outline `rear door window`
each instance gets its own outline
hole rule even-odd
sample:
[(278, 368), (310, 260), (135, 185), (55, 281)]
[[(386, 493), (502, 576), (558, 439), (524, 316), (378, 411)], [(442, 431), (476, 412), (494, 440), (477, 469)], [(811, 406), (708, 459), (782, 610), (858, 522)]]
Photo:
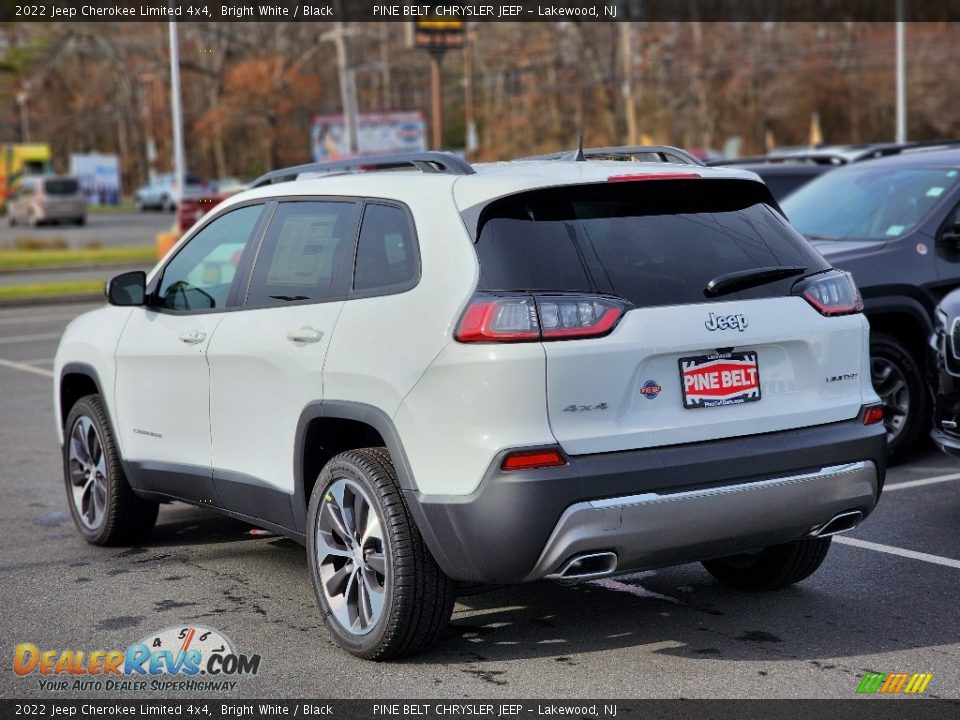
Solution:
[(246, 305), (252, 307), (276, 306), (293, 302), (344, 299), (349, 289), (359, 211), (358, 203), (343, 201), (280, 202), (270, 223), (252, 275)]
[[(773, 207), (768, 188), (754, 181), (694, 179), (606, 183), (545, 189), (524, 193), (493, 202), (481, 213), (476, 247), (481, 266), (480, 290), (583, 292), (610, 294), (626, 299), (638, 307), (709, 302), (715, 299), (704, 292), (707, 282), (721, 274), (764, 267), (804, 266), (810, 274), (830, 267)], [(788, 295), (797, 278), (791, 278), (715, 298), (721, 300)]]

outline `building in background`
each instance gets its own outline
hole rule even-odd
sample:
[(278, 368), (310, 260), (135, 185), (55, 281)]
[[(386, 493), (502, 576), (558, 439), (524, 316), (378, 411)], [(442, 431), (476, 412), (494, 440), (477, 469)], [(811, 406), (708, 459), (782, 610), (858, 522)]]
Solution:
[[(427, 150), (426, 133), (426, 121), (422, 112), (406, 112), (362, 113), (358, 115), (358, 155), (365, 155), (414, 152), (421, 152)], [(316, 163), (349, 157), (344, 119), (341, 114), (323, 114), (314, 117), (311, 128), (311, 139), (312, 156)]]
[(94, 154), (72, 154), (70, 158), (70, 174), (76, 177), (79, 181), (86, 203), (94, 205), (116, 205), (120, 203), (121, 195), (121, 185), (118, 155), (92, 153)]

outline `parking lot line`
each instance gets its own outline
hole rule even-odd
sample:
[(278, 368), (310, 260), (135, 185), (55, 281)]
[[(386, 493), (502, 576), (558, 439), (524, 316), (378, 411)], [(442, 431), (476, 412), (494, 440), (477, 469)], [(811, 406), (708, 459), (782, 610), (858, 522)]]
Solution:
[(843, 544), (893, 555), (945, 566), (960, 569), (960, 560), (919, 552), (844, 536), (833, 536), (836, 542)]
[(0, 367), (5, 367), (35, 374), (44, 377), (51, 378), (54, 374), (52, 370), (48, 370), (23, 363), (2, 359), (0, 359)]
[(883, 491), (885, 492), (911, 488), (945, 482), (960, 480), (960, 473), (952, 473), (943, 475), (891, 484), (885, 485)]
[(0, 344), (10, 344), (42, 340), (59, 339), (63, 333), (61, 331), (56, 333), (47, 333), (28, 335), (15, 336), (0, 338)]

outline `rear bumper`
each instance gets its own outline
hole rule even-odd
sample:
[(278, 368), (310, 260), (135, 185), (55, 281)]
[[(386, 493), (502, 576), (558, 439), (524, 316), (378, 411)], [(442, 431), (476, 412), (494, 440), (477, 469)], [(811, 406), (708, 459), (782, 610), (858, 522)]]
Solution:
[(430, 550), (445, 573), (456, 580), (497, 583), (537, 580), (553, 573), (571, 556), (584, 552), (615, 552), (618, 571), (658, 567), (749, 551), (803, 537), (839, 513), (855, 509), (868, 516), (877, 502), (885, 475), (886, 436), (882, 425), (864, 426), (857, 420), (780, 432), (644, 450), (571, 457), (567, 466), (522, 472), (501, 472), (498, 456), (476, 492), (468, 496), (425, 496), (405, 490), (409, 506)]
[(931, 437), (935, 444), (940, 450), (949, 455), (960, 458), (960, 437), (948, 433), (935, 427), (931, 432)]

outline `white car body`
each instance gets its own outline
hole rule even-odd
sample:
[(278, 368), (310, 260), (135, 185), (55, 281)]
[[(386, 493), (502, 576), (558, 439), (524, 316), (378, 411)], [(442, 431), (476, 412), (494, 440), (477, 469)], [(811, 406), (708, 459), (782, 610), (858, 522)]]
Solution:
[[(556, 577), (572, 553), (596, 549), (582, 539), (623, 528), (624, 537), (598, 546), (617, 548), (617, 571), (686, 561), (802, 536), (851, 508), (866, 517), (879, 495), (884, 470), (882, 427), (860, 423), (865, 408), (880, 402), (869, 382), (867, 321), (860, 312), (826, 317), (798, 294), (629, 309), (609, 335), (563, 342), (471, 343), (456, 340), (457, 326), (477, 290), (481, 269), (473, 238), (477, 210), (500, 198), (546, 188), (602, 184), (625, 171), (623, 162), (539, 162), (478, 165), (476, 174), (370, 172), (307, 178), (255, 187), (229, 198), (187, 233), (147, 277), (148, 290), (171, 260), (213, 221), (255, 201), (379, 198), (409, 210), (421, 259), (416, 283), (402, 291), (310, 303), (186, 312), (109, 305), (83, 315), (68, 325), (55, 358), (55, 397), (60, 443), (69, 403), (95, 385), (103, 399), (133, 488), (148, 497), (170, 497), (220, 509), (304, 541), (306, 500), (318, 469), (310, 450), (328, 421), (367, 427), (385, 443), (423, 537), (443, 571), (457, 580), (494, 582)], [(693, 410), (683, 406), (678, 360), (721, 348), (750, 348), (760, 367), (760, 401)], [(520, 479), (542, 471), (523, 471), (503, 481), (501, 494), (482, 507), (487, 486), (499, 481), (501, 459), (516, 448), (558, 448), (566, 460), (563, 499), (526, 533), (527, 512), (542, 503), (538, 496), (511, 510)], [(684, 485), (679, 469), (668, 485), (685, 488), (708, 481), (737, 491), (691, 495), (687, 525), (669, 513), (669, 542), (626, 532), (631, 512), (647, 520), (663, 496), (646, 485), (629, 490), (630, 468), (641, 468), (653, 478), (661, 465), (680, 463), (680, 456), (692, 458)], [(698, 182), (761, 182), (752, 172), (697, 167)], [(589, 494), (589, 468), (600, 462), (620, 463), (608, 488)], [(678, 171), (672, 163), (633, 163), (627, 169), (651, 181)], [(720, 317), (742, 318), (711, 330), (705, 325)], [(760, 478), (768, 489), (744, 489), (743, 482)], [(651, 381), (657, 396), (638, 390)]]

